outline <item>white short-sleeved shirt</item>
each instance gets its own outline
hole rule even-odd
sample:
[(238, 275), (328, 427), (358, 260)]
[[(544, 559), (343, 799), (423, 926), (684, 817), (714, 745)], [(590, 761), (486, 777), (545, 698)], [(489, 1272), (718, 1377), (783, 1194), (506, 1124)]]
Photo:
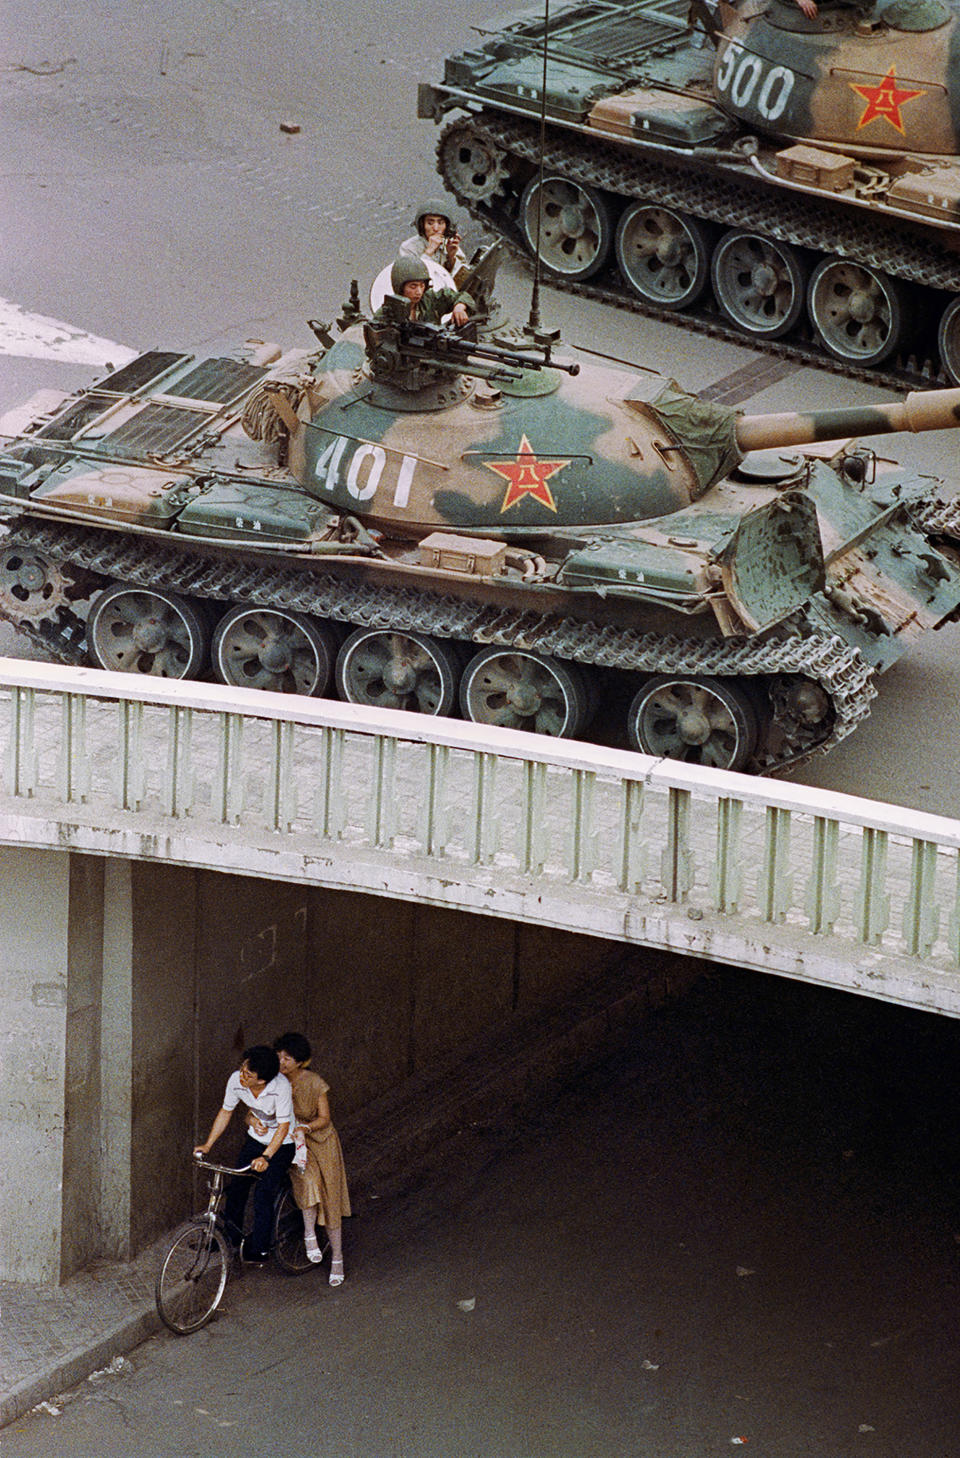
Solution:
[(231, 1111), (242, 1101), (268, 1129), (263, 1136), (250, 1127), (247, 1132), (265, 1146), (271, 1142), (280, 1123), (287, 1122), (288, 1130), (283, 1143), (293, 1143), (292, 1130), (295, 1122), (291, 1084), (283, 1074), (278, 1074), (255, 1096), (241, 1084), (239, 1071), (235, 1071), (228, 1079), (223, 1104), (225, 1110)]

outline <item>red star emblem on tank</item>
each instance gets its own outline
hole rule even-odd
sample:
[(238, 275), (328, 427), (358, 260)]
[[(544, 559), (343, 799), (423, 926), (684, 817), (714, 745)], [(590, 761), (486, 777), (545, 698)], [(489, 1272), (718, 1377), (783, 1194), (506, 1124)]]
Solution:
[(527, 437), (523, 433), (515, 461), (484, 461), (484, 465), (507, 480), (509, 484), (500, 509), (501, 514), (526, 496), (530, 495), (554, 512), (558, 509), (547, 481), (570, 462), (566, 460), (553, 461), (540, 459), (533, 450)]
[(907, 102), (926, 93), (922, 90), (899, 89), (896, 84), (895, 66), (891, 66), (889, 71), (877, 86), (872, 87), (854, 83), (848, 83), (867, 103), (857, 126), (858, 131), (876, 119), (886, 119), (899, 133), (904, 134), (904, 128), (899, 109)]

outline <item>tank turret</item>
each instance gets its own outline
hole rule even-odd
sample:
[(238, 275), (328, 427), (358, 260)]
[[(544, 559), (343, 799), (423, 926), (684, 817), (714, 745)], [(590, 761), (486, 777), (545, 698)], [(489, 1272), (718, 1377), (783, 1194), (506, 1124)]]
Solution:
[(587, 734), (597, 709), (605, 734), (643, 751), (721, 767), (775, 772), (837, 744), (867, 713), (877, 677), (921, 635), (960, 611), (960, 519), (923, 478), (885, 468), (849, 435), (953, 427), (960, 421), (960, 391), (930, 392), (879, 407), (752, 418), (687, 394), (671, 381), (566, 354), (553, 335), (536, 329), (505, 347), (444, 326), (429, 328), (392, 308), (365, 319), (355, 293), (340, 334), (316, 324), (319, 347), (197, 360), (182, 351), (153, 351), (7, 431), (13, 438), (0, 459), (0, 501), (11, 519), (0, 549), (0, 614), (63, 661), (171, 677), (212, 676), (228, 684), (321, 695), (568, 736)]
[(873, 5), (824, 0), (807, 15), (794, 0), (703, 0), (666, 7), (657, 0), (624, 0), (600, 6), (581, 0), (545, 19), (535, 10), (485, 31), (478, 46), (447, 59), (442, 80), (420, 86), (418, 114), (444, 124), (437, 148), (440, 174), (457, 201), (520, 256), (538, 253), (546, 270), (570, 288), (693, 327), (705, 327), (857, 376), (871, 370), (898, 387), (960, 381), (960, 134), (954, 97), (960, 92), (960, 10), (947, 0), (890, 0)]
[(724, 112), (758, 131), (787, 140), (804, 141), (851, 153), (855, 157), (955, 157), (960, 151), (960, 137), (950, 99), (960, 85), (960, 63), (957, 59), (960, 14), (943, 0), (894, 0), (877, 6), (827, 0), (809, 17), (791, 0), (770, 0), (766, 5), (746, 3), (737, 8), (722, 0), (714, 76), (715, 94)]

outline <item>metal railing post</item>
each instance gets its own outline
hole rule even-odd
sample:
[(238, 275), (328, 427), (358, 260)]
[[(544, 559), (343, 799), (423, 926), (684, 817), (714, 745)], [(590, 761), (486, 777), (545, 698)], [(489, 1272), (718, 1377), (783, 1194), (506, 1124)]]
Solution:
[(86, 718), (87, 700), (84, 695), (75, 693), (64, 693), (61, 702), (61, 724), (60, 747), (58, 759), (58, 788), (66, 803), (82, 802), (87, 798), (89, 783), (89, 765), (86, 743)]
[(840, 908), (840, 894), (837, 882), (837, 861), (839, 837), (839, 824), (820, 816), (814, 818), (810, 876), (807, 882), (806, 908), (810, 922), (810, 931), (817, 935), (832, 932)]
[(641, 839), (642, 818), (644, 803), (644, 785), (641, 781), (625, 780), (622, 785), (621, 810), (619, 820), (618, 871), (617, 884), (622, 891), (632, 894), (639, 888), (646, 873), (646, 855)]
[(11, 721), (7, 749), (7, 784), (9, 792), (15, 797), (31, 797), (38, 785), (38, 759), (35, 730), (35, 689), (15, 686), (11, 690)]
[(937, 858), (937, 846), (931, 842), (915, 839), (912, 845), (910, 883), (904, 909), (903, 924), (904, 943), (908, 954), (925, 957), (930, 951), (936, 938), (939, 924), (939, 913), (935, 903), (935, 885)]
[(765, 811), (765, 831), (763, 857), (760, 876), (759, 901), (764, 921), (772, 923), (783, 922), (792, 901), (792, 878), (790, 871), (791, 814), (789, 810), (771, 806)]
[(538, 875), (543, 872), (549, 843), (546, 827), (546, 765), (533, 761), (525, 761), (522, 766), (522, 793), (520, 817), (518, 858), (520, 870), (524, 873)]
[(713, 877), (713, 895), (715, 908), (719, 913), (736, 914), (742, 891), (742, 869), (740, 857), (740, 841), (743, 805), (741, 801), (728, 797), (720, 797), (717, 803), (716, 859)]
[(859, 938), (865, 945), (879, 945), (889, 924), (890, 902), (886, 889), (886, 875), (888, 844), (887, 832), (871, 827), (865, 827), (862, 835), (859, 884), (855, 904), (855, 917)]
[(686, 900), (694, 878), (694, 859), (690, 844), (690, 824), (692, 793), (672, 786), (668, 792), (668, 812), (667, 839), (661, 858), (661, 883), (669, 901), (680, 903)]

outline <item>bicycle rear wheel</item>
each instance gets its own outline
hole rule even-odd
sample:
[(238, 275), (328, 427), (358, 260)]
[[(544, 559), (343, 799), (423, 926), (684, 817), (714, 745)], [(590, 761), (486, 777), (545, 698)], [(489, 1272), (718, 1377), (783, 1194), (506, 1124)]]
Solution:
[(158, 1314), (169, 1329), (179, 1335), (195, 1332), (209, 1321), (220, 1303), (229, 1271), (230, 1251), (221, 1233), (204, 1221), (197, 1220), (186, 1227), (176, 1238), (166, 1254), (157, 1279), (155, 1294)]
[(308, 1260), (304, 1243), (304, 1228), (302, 1215), (294, 1200), (291, 1189), (287, 1187), (281, 1191), (275, 1206), (272, 1248), (274, 1259), (282, 1271), (289, 1275), (300, 1275), (311, 1269), (313, 1264)]

